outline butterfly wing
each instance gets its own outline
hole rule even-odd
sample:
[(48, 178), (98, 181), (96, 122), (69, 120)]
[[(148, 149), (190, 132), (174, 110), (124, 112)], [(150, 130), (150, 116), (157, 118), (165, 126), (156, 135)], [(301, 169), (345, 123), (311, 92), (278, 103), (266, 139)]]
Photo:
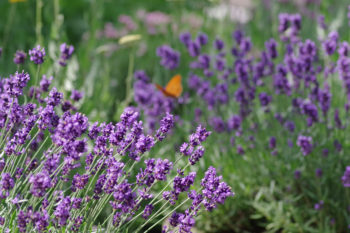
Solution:
[(166, 96), (168, 96), (165, 90), (161, 85), (157, 84), (155, 84), (155, 87), (160, 91)]
[(175, 98), (178, 98), (182, 93), (183, 89), (181, 81), (181, 75), (178, 74), (173, 77), (172, 78), (168, 83), (164, 89), (163, 87), (163, 93), (167, 96)]
[(155, 87), (159, 90), (163, 92), (164, 90), (164, 89), (161, 85), (157, 84), (155, 84)]

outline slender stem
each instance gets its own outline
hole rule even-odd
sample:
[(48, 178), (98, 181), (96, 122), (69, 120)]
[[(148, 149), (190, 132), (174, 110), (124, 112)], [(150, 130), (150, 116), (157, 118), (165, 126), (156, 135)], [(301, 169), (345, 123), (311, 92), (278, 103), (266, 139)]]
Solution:
[[(14, 164), (10, 170), (10, 173), (13, 174), (15, 170), (18, 167), (17, 164), (22, 162), (20, 161), (23, 160), (22, 166), (19, 167), (22, 167), (25, 161), (26, 157), (26, 156), (16, 156), (16, 159)], [(25, 147), (25, 152), (22, 154), (24, 155), (27, 151), (32, 142), (33, 142), (39, 133), (41, 131), (37, 131), (37, 132), (29, 142), (27, 145), (26, 149)], [(22, 146), (19, 150), (20, 151), (22, 150)]]
[[(164, 192), (167, 187), (169, 187), (169, 186), (173, 181), (175, 178), (174, 176), (167, 184), (157, 195), (150, 203), (150, 204), (154, 204), (152, 203)], [(190, 165), (189, 163), (182, 169), (184, 170)]]
[[(175, 178), (176, 177), (173, 177), (160, 192), (158, 192), (157, 196), (153, 198), (149, 205), (153, 204), (154, 206), (156, 205), (164, 199), (161, 199), (157, 200), (160, 195), (162, 195), (162, 194), (165, 190), (171, 184)], [(127, 222), (125, 226), (132, 224), (133, 221), (140, 216), (143, 212), (141, 211), (140, 213), (135, 216), (129, 221)], [(154, 216), (161, 211), (161, 210), (168, 202), (167, 200), (161, 207), (153, 216)], [(178, 161), (183, 157), (181, 155), (174, 163), (174, 165), (176, 165)], [(182, 169), (185, 170), (189, 165), (190, 167), (190, 163), (189, 163)], [(154, 204), (154, 202), (156, 199), (157, 201)]]
[(53, 3), (54, 16), (53, 33), (52, 31), (53, 39), (57, 40), (58, 38), (60, 25), (59, 18), (59, 10), (60, 12), (59, 4), (59, 0), (54, 0)]
[[(46, 142), (46, 141), (51, 137), (47, 136), (44, 141), (43, 141), (41, 145), (38, 149), (34, 155), (33, 154), (31, 161), (27, 164), (31, 164), (34, 160), (35, 158), (39, 153), (45, 144)], [(23, 167), (24, 165), (25, 160), (24, 159), (20, 167)], [(26, 167), (26, 168), (23, 172), (24, 175), (26, 171), (27, 171), (28, 167)]]
[(34, 82), (35, 82), (33, 87), (34, 87), (33, 95), (31, 99), (31, 103), (36, 97), (36, 88), (38, 83), (40, 70), (41, 66), (40, 63), (37, 67), (36, 75), (35, 78)]
[[(146, 233), (150, 231), (150, 230), (161, 222), (173, 213), (171, 212), (170, 212), (158, 221), (155, 223), (149, 228), (143, 233)], [(180, 204), (175, 208), (172, 210), (175, 211), (179, 208), (189, 200), (191, 199), (189, 198), (188, 198)], [(142, 227), (146, 225), (148, 221), (146, 221), (143, 225), (136, 230), (136, 232), (139, 232), (142, 228)], [(163, 212), (159, 214), (161, 214), (166, 211), (166, 210), (170, 208), (170, 205), (169, 207), (162, 211)]]
[(5, 131), (7, 130), (8, 124), (10, 120), (8, 115), (12, 114), (11, 113), (14, 102), (13, 98), (11, 104), (9, 111), (9, 114), (7, 114), (7, 118), (5, 122), (4, 126), (1, 132), (0, 148), (1, 148), (3, 143), (5, 142), (8, 135), (12, 130), (13, 126), (7, 131), (6, 135), (5, 136)]
[(10, 35), (10, 31), (12, 27), (13, 23), (13, 22), (15, 15), (16, 5), (18, 4), (11, 4), (10, 11), (9, 9), (8, 19), (6, 25), (3, 41), (3, 46), (5, 50), (6, 48), (7, 42)]
[(36, 37), (38, 45), (43, 43), (43, 38), (41, 33), (42, 27), (42, 15), (43, 1), (41, 0), (36, 0), (36, 29), (35, 27), (36, 33)]

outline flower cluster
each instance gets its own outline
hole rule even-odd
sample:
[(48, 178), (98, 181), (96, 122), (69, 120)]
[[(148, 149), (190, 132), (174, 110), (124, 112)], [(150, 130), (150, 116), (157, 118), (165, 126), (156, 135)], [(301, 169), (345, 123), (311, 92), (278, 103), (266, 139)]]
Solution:
[(300, 147), (303, 154), (305, 156), (311, 153), (312, 151), (312, 138), (310, 137), (305, 136), (301, 135), (298, 137), (297, 144)]
[[(221, 134), (215, 141), (219, 151), (227, 152), (228, 156), (224, 156), (218, 163), (235, 158), (230, 153), (243, 155), (239, 157), (248, 165), (260, 167), (258, 172), (264, 173), (266, 168), (274, 168), (270, 180), (279, 172), (284, 175), (287, 170), (290, 178), (294, 176), (296, 185), (315, 182), (323, 186), (334, 176), (338, 177), (337, 188), (341, 189), (348, 186), (347, 169), (337, 165), (340, 161), (345, 164), (350, 162), (346, 157), (346, 131), (350, 106), (350, 45), (338, 31), (329, 31), (324, 17), (319, 17), (320, 30), (324, 30), (318, 39), (302, 39), (302, 15), (282, 13), (279, 17), (278, 31), (279, 37), (270, 39), (255, 46), (252, 41), (242, 30), (235, 30), (232, 34), (232, 40), (225, 41), (217, 35), (212, 42), (203, 32), (193, 36), (188, 32), (179, 33), (179, 39), (185, 50), (181, 55), (182, 61), (191, 60), (186, 64), (182, 64), (181, 71), (187, 83), (183, 84), (189, 106), (197, 106), (191, 109), (193, 114), (180, 115), (182, 121), (201, 122), (202, 126)], [(200, 145), (195, 146), (185, 142), (180, 149), (181, 153), (189, 157), (189, 162), (196, 165), (203, 152)], [(162, 94), (151, 86), (149, 90), (140, 85), (134, 85), (134, 93), (142, 93), (147, 96)], [(179, 214), (174, 214), (170, 222), (173, 226), (183, 221)], [(176, 180), (179, 184), (191, 181), (191, 177), (183, 176)], [(315, 195), (310, 203), (318, 203), (324, 196)], [(298, 187), (286, 187), (299, 195), (302, 190)], [(171, 201), (176, 200), (176, 194), (171, 192), (166, 197)], [(194, 221), (190, 216), (184, 217), (190, 226)], [(165, 109), (158, 108), (158, 116), (166, 114)], [(325, 206), (338, 201), (333, 199), (324, 201)], [(143, 109), (144, 102), (139, 97), (138, 107)], [(305, 177), (314, 177), (310, 181), (304, 182)], [(254, 165), (255, 159), (261, 162), (261, 165)], [(266, 160), (265, 154), (275, 156)], [(330, 164), (337, 168), (330, 172)], [(173, 104), (172, 109), (182, 111)], [(326, 194), (329, 199), (334, 198)], [(264, 46), (261, 50), (260, 45)]]
[(35, 64), (39, 65), (43, 63), (44, 62), (44, 58), (46, 54), (45, 51), (45, 49), (40, 47), (40, 45), (36, 46), (38, 47), (31, 49), (33, 50), (29, 50), (30, 60), (34, 62)]
[(15, 64), (22, 64), (24, 63), (27, 56), (25, 52), (21, 51), (16, 51), (15, 56), (13, 60)]
[(344, 186), (345, 187), (350, 187), (350, 166), (347, 166), (345, 171), (344, 174), (341, 179)]
[(67, 64), (67, 59), (68, 61), (71, 57), (74, 51), (74, 47), (71, 45), (67, 45), (66, 43), (62, 43), (64, 44), (61, 44), (60, 49), (61, 54), (59, 64), (62, 66), (66, 66)]
[[(160, 116), (162, 116), (168, 112), (172, 112), (176, 103), (176, 100), (172, 98), (168, 98), (164, 96), (161, 92), (156, 89), (153, 83), (151, 83), (150, 79), (144, 71), (136, 71), (134, 75), (135, 80), (134, 85), (134, 99), (138, 106), (143, 112), (145, 116), (145, 120), (149, 131), (155, 131), (157, 124), (160, 120)], [(168, 131), (167, 129), (171, 124), (168, 119), (166, 122), (162, 122), (163, 126), (157, 134), (157, 137), (161, 137), (161, 131)]]
[[(1, 205), (0, 228), (4, 231), (17, 228), (19, 232), (45, 232), (53, 229), (77, 232), (90, 232), (95, 225), (97, 218), (108, 204), (112, 209), (102, 227), (118, 232), (125, 232), (135, 221), (140, 216), (147, 221), (136, 231), (141, 231), (149, 221), (167, 215), (166, 210), (176, 204), (179, 206), (192, 199), (192, 206), (184, 213), (178, 229), (189, 232), (194, 225), (194, 219), (199, 213), (202, 204), (208, 211), (224, 202), (226, 198), (233, 195), (229, 186), (216, 176), (215, 169), (210, 167), (199, 190), (195, 191), (196, 173), (191, 171), (191, 167), (203, 156), (204, 148), (200, 145), (211, 134), (204, 128), (199, 126), (195, 133), (190, 136), (190, 161), (186, 167), (179, 167), (178, 161), (185, 158), (183, 154), (179, 154), (175, 163), (165, 158), (152, 158), (148, 152), (160, 141), (164, 140), (174, 126), (174, 116), (168, 112), (160, 121), (160, 126), (154, 135), (145, 133), (143, 122), (139, 120), (139, 112), (129, 106), (125, 109), (117, 123), (90, 123), (85, 115), (76, 111), (68, 100), (55, 87), (50, 88), (53, 78), (43, 75), (38, 87), (32, 87), (28, 93), (24, 92), (31, 76), (23, 71), (0, 80), (0, 152), (2, 156), (0, 163), (0, 195)], [(171, 200), (160, 198), (168, 191), (160, 192), (155, 198), (152, 187), (157, 184), (173, 187)], [(43, 64), (45, 53), (39, 46), (28, 53), (35, 64)], [(72, 50), (65, 46), (61, 58), (65, 62), (71, 55)], [(75, 90), (71, 94), (72, 101), (79, 101), (82, 97), (81, 93)], [(182, 193), (187, 193), (189, 198), (181, 203), (176, 203)], [(189, 176), (184, 176), (184, 172), (189, 172)], [(135, 166), (141, 167), (139, 173)], [(159, 205), (163, 202), (168, 205)], [(140, 78), (140, 82), (145, 82)], [(189, 224), (188, 219), (192, 219)]]
[(178, 67), (179, 66), (180, 58), (180, 53), (177, 51), (176, 51), (169, 46), (165, 45), (158, 47), (156, 52), (157, 54), (161, 59), (160, 64), (166, 68), (169, 69), (174, 69)]

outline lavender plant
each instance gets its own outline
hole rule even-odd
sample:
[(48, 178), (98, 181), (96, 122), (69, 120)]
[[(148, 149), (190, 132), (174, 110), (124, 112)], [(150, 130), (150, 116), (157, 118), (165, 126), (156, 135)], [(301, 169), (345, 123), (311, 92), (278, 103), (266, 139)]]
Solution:
[[(189, 136), (189, 142), (182, 145), (175, 161), (153, 157), (152, 148), (164, 139), (174, 125), (174, 116), (166, 113), (154, 135), (144, 134), (143, 122), (139, 120), (139, 113), (132, 108), (126, 108), (120, 117), (120, 121), (115, 123), (90, 123), (87, 117), (75, 109), (74, 103), (82, 98), (82, 93), (73, 90), (71, 97), (73, 102), (64, 99), (64, 95), (54, 87), (50, 88), (52, 77), (48, 78), (44, 75), (40, 81), (39, 67), (34, 82), (40, 82), (39, 86), (28, 87), (31, 76), (23, 70), (0, 80), (0, 192), (0, 227), (3, 232), (13, 231), (26, 232), (89, 232), (93, 231), (116, 232), (125, 232), (131, 229), (135, 232), (147, 232), (170, 216), (170, 226), (164, 228), (162, 232), (190, 232), (195, 224), (195, 218), (204, 211), (210, 211), (225, 202), (226, 198), (234, 195), (230, 188), (216, 172), (215, 168), (209, 167), (200, 182), (193, 167), (204, 154), (203, 143), (211, 133), (199, 125), (195, 132)], [(46, 60), (44, 48), (38, 46), (29, 51), (30, 60), (38, 66)], [(59, 64), (65, 66), (74, 51), (73, 47), (62, 43)], [(27, 55), (23, 52), (17, 52), (13, 61), (17, 64), (22, 64)], [(97, 220), (108, 206), (111, 210), (103, 221)], [(161, 187), (161, 191), (154, 193), (154, 187)]]
[[(278, 19), (278, 37), (267, 40), (263, 50), (254, 47), (251, 39), (241, 30), (235, 30), (232, 34), (232, 40), (226, 43), (217, 36), (212, 43), (201, 32), (194, 37), (188, 32), (181, 33), (178, 38), (183, 47), (181, 51), (179, 67), (186, 66), (183, 70), (173, 70), (184, 75), (184, 90), (188, 100), (185, 104), (179, 99), (169, 99), (156, 92), (150, 81), (146, 82), (153, 96), (159, 95), (173, 104), (173, 109), (186, 126), (199, 122), (219, 135), (209, 141), (217, 146), (209, 148), (214, 152), (221, 151), (213, 158), (204, 158), (205, 162), (214, 164), (228, 170), (227, 175), (233, 170), (237, 176), (230, 176), (230, 184), (237, 184), (234, 189), (246, 194), (245, 199), (249, 204), (232, 211), (226, 225), (233, 219), (243, 219), (242, 215), (256, 219), (258, 226), (263, 225), (265, 230), (295, 232), (308, 232), (313, 230), (321, 232), (343, 232), (348, 228), (349, 202), (348, 196), (349, 168), (350, 161), (347, 155), (349, 142), (346, 131), (349, 126), (349, 71), (349, 44), (337, 31), (330, 31), (324, 19), (319, 29), (326, 35), (318, 40), (303, 39), (303, 25), (301, 15), (282, 13)], [(139, 76), (135, 75), (135, 100), (140, 108), (147, 114), (148, 106), (160, 106), (155, 98), (150, 98), (143, 102), (138, 94), (142, 94), (144, 90), (138, 89)], [(160, 60), (160, 65), (164, 66), (163, 60), (171, 60), (170, 56), (164, 54)], [(153, 121), (165, 110), (159, 107)], [(221, 214), (218, 221), (228, 215), (226, 208)], [(258, 228), (250, 229), (253, 219), (247, 223), (249, 230), (256, 232)], [(241, 230), (238, 224), (229, 229)], [(236, 202), (226, 206), (237, 206)], [(186, 110), (181, 112), (182, 104)], [(209, 232), (217, 229), (207, 228)], [(226, 224), (219, 222), (218, 227)], [(189, 59), (188, 63), (181, 63)], [(318, 217), (313, 218), (316, 212)]]

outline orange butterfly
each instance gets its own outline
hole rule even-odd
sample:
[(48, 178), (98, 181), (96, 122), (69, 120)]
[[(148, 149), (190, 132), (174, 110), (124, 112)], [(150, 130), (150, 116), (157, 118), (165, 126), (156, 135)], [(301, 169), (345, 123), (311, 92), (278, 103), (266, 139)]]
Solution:
[(158, 84), (155, 84), (156, 88), (160, 90), (165, 96), (174, 98), (178, 98), (181, 94), (183, 90), (182, 84), (181, 81), (181, 75), (177, 74), (178, 75), (173, 76), (166, 86), (165, 88), (164, 88)]

